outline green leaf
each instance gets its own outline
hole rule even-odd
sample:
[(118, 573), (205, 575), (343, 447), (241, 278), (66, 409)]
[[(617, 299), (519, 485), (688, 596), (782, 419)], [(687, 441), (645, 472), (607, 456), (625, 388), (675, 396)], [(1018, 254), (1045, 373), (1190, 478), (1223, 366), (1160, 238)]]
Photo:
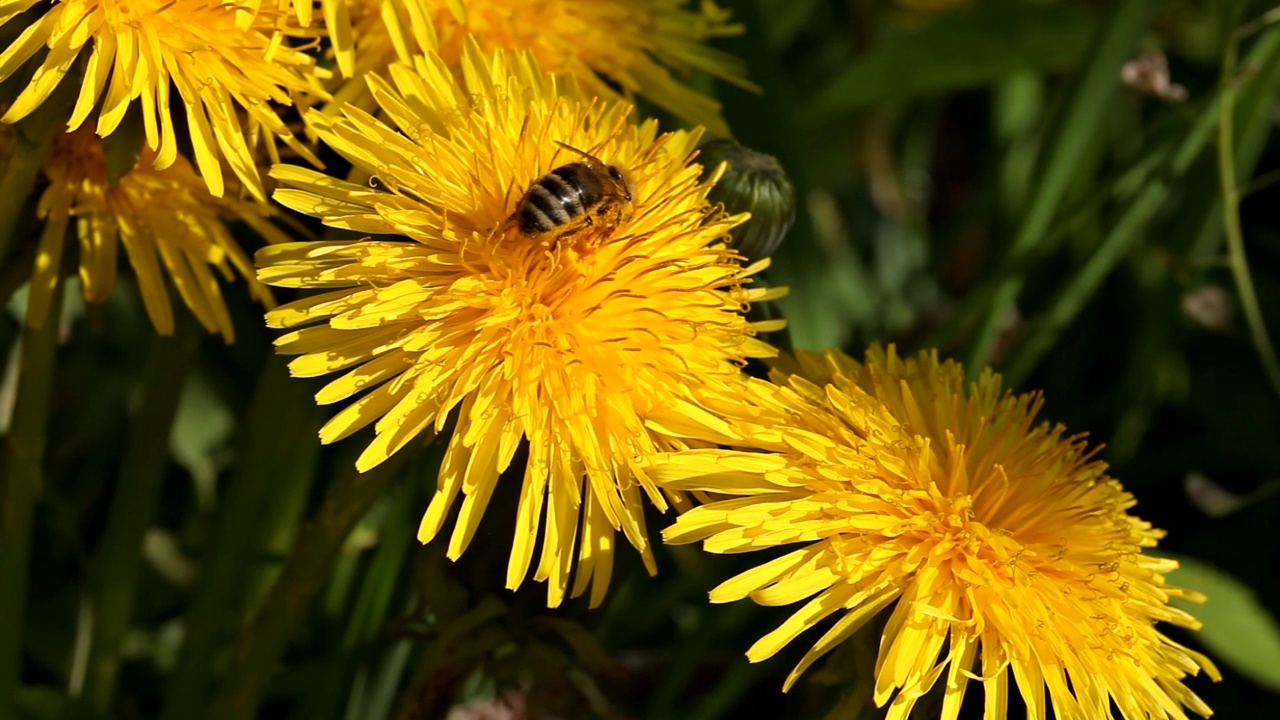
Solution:
[(942, 14), (917, 29), (889, 34), (878, 46), (843, 72), (821, 93), (812, 113), (818, 117), (911, 97), (987, 85), (1026, 71), (1060, 70), (1077, 64), (1084, 56), (1098, 20), (1097, 12), (1077, 4), (1040, 5), (1017, 0), (992, 0), (979, 3), (968, 9)]
[(382, 720), (390, 716), (399, 690), (403, 683), (406, 669), (414, 643), (408, 640), (402, 640), (395, 643), (378, 669), (377, 673), (371, 681), (367, 699), (361, 704), (362, 712), (358, 717), (362, 720)]
[(230, 458), (229, 443), (235, 423), (233, 415), (206, 378), (196, 372), (186, 380), (170, 436), (170, 449), (174, 457), (192, 476), (202, 508), (213, 505), (216, 476)]
[(1253, 590), (1240, 580), (1204, 562), (1184, 557), (1176, 557), (1181, 567), (1166, 576), (1171, 585), (1187, 588), (1203, 593), (1208, 599), (1202, 606), (1175, 599), (1172, 604), (1194, 614), (1204, 624), (1197, 637), (1213, 656), (1260, 685), (1275, 691), (1280, 691), (1280, 628), (1275, 619), (1258, 600)]
[(356, 601), (347, 625), (344, 644), (347, 648), (355, 648), (375, 638), (383, 627), (394, 592), (401, 575), (401, 569), (413, 539), (415, 505), (403, 489), (388, 496), (387, 514), (378, 530), (379, 543), (364, 579), (360, 585)]

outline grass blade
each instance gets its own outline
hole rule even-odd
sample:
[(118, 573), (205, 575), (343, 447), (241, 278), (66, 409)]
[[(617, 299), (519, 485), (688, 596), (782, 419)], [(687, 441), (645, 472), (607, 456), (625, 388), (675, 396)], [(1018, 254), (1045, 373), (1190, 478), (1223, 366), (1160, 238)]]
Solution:
[[(1275, 391), (1280, 395), (1280, 366), (1267, 330), (1249, 270), (1239, 215), (1240, 194), (1237, 184), (1235, 160), (1236, 153), (1234, 111), (1238, 45), (1238, 37), (1233, 31), (1229, 36), (1223, 56), (1219, 104), (1221, 121), (1219, 125), (1217, 154), (1223, 215), (1223, 227), (1227, 243), (1230, 268), (1236, 283), (1243, 313), (1261, 362)], [(1237, 1), (1235, 8), (1237, 16), (1244, 5)]]
[[(1006, 263), (1017, 264), (1020, 258), (1032, 252), (1045, 236), (1081, 159), (1080, 148), (1086, 146), (1097, 132), (1113, 94), (1118, 89), (1120, 69), (1149, 25), (1158, 4), (1155, 0), (1122, 0), (1103, 24), (1103, 32), (1090, 55), (1092, 59), (1074, 93), (1049, 151), (1048, 159), (1038, 180), (1036, 190), (1009, 249)], [(987, 364), (1008, 312), (1018, 297), (1022, 286), (1022, 277), (1011, 277), (999, 287), (969, 351), (966, 367), (972, 377), (976, 377)]]
[[(1143, 233), (1168, 195), (1173, 182), (1185, 175), (1213, 139), (1220, 106), (1214, 102), (1204, 112), (1188, 133), (1175, 154), (1169, 174), (1150, 181), (1113, 227), (1107, 236), (1081, 269), (1059, 292), (1044, 315), (1030, 322), (1028, 335), (1016, 348), (1003, 369), (1008, 385), (1015, 387), (1022, 383), (1054, 346), (1058, 338), (1093, 296), (1102, 282), (1143, 237)], [(1254, 135), (1256, 128), (1269, 122), (1268, 106), (1257, 98), (1259, 92), (1271, 93), (1270, 87), (1280, 73), (1280, 29), (1271, 29), (1260, 39), (1249, 54), (1249, 64), (1258, 68), (1243, 92), (1237, 91), (1238, 96), (1248, 96), (1238, 104), (1247, 109), (1245, 127), (1247, 134)], [(1218, 210), (1216, 203), (1208, 203), (1201, 214), (1210, 217)], [(1192, 256), (1205, 255), (1204, 249), (1192, 249)], [(1199, 228), (1205, 222), (1196, 222), (1190, 225)]]
[(346, 472), (330, 491), (322, 507), (302, 531), (295, 546), (270, 594), (250, 625), (241, 633), (230, 670), (221, 685), (208, 716), (211, 720), (253, 718), (264, 690), (283, 654), (291, 633), (304, 618), (313, 600), (322, 588), (345, 540), (353, 528), (384, 492), (410, 453), (402, 452), (367, 473)]

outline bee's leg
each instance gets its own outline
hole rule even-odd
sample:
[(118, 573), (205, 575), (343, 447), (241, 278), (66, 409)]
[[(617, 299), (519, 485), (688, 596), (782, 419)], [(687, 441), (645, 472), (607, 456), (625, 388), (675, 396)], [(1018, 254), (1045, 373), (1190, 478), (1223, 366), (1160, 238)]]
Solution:
[(559, 232), (558, 237), (562, 240), (571, 239), (583, 234), (590, 232), (594, 223), (590, 215), (583, 216), (583, 222), (575, 224), (572, 228), (565, 229)]
[(590, 226), (590, 222), (587, 223), (579, 224), (573, 227), (563, 229), (556, 233), (558, 239), (563, 240), (570, 239), (589, 230)]

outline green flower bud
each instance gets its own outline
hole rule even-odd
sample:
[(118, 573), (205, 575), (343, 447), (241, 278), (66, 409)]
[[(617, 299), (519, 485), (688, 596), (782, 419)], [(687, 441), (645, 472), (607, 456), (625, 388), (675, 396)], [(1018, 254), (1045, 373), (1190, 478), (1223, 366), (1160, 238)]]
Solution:
[(794, 222), (796, 209), (795, 193), (792, 183), (776, 158), (750, 149), (731, 140), (717, 139), (701, 145), (698, 161), (704, 166), (703, 179), (709, 178), (722, 161), (729, 165), (707, 197), (711, 202), (722, 204), (729, 213), (750, 212), (751, 218), (731, 231), (733, 247), (751, 262), (769, 257), (779, 245)]

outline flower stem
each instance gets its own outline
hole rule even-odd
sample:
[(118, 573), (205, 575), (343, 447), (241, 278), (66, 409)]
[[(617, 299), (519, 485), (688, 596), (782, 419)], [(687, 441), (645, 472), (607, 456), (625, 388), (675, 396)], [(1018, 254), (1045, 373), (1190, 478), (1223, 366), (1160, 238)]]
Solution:
[[(306, 513), (308, 500), (316, 480), (321, 447), (317, 439), (322, 423), (320, 410), (306, 393), (300, 390), (298, 399), (293, 405), (296, 421), (281, 429), (275, 438), (280, 446), (292, 448), (281, 465), (274, 470), (268, 497), (264, 498), (258, 524), (258, 531), (250, 543), (250, 556), (271, 560), (256, 564), (246, 575), (244, 617), (251, 616), (261, 605), (279, 575), (284, 558), (292, 547)], [(294, 384), (303, 385), (303, 380), (293, 379)]]
[[(243, 428), (235, 466), (186, 616), (183, 646), (167, 687), (161, 716), (162, 720), (188, 720), (203, 715), (215, 673), (214, 662), (228, 638), (228, 629), (238, 626), (249, 567), (260, 558), (254, 557), (255, 540), (259, 537), (264, 505), (269, 503), (278, 475), (293, 462), (292, 440), (280, 441), (291, 436), (301, 421), (299, 408), (310, 409), (313, 404), (308, 394), (309, 384), (289, 377), (283, 358), (269, 358), (259, 379)], [(306, 441), (316, 443), (313, 436)]]
[(348, 535), (386, 489), (410, 453), (402, 452), (367, 473), (346, 472), (330, 491), (322, 507), (303, 529), (279, 577), (262, 607), (252, 622), (240, 635), (233, 660), (215, 698), (209, 716), (210, 720), (235, 720), (254, 717), (264, 689), (285, 650), (289, 637), (328, 578), (333, 565)]
[(16, 124), (11, 154), (0, 175), (0, 258), (4, 258), (9, 251), (24, 208), (38, 177), (42, 165), (52, 146), (55, 133), (60, 129), (65, 130), (65, 119), (69, 115), (78, 83), (68, 76), (48, 99), (28, 116)]
[(41, 329), (24, 328), (21, 341), (18, 389), (0, 466), (0, 536), (0, 664), (0, 720), (13, 720), (17, 717), (16, 698), (21, 675), (25, 603), (34, 502), (40, 491), (58, 337), (63, 293), (60, 280), (55, 280), (48, 320)]
[(142, 558), (142, 540), (156, 513), (169, 454), (168, 440), (185, 380), (200, 339), (196, 327), (186, 312), (178, 312), (174, 337), (155, 336), (144, 366), (138, 405), (131, 422), (114, 496), (90, 579), (89, 604), (91, 611), (91, 646), (82, 694), (87, 704), (103, 716), (109, 716), (120, 664), (119, 648), (132, 616)]
[[(1243, 313), (1264, 370), (1275, 391), (1280, 394), (1280, 366), (1264, 320), (1249, 270), (1239, 215), (1240, 194), (1237, 185), (1235, 158), (1236, 153), (1234, 112), (1238, 45), (1238, 37), (1233, 31), (1228, 37), (1222, 63), (1221, 91), (1219, 97), (1220, 118), (1217, 153), (1224, 229), (1228, 250), (1230, 267), (1236, 283)], [(1233, 20), (1243, 8), (1243, 3), (1235, 2)]]

